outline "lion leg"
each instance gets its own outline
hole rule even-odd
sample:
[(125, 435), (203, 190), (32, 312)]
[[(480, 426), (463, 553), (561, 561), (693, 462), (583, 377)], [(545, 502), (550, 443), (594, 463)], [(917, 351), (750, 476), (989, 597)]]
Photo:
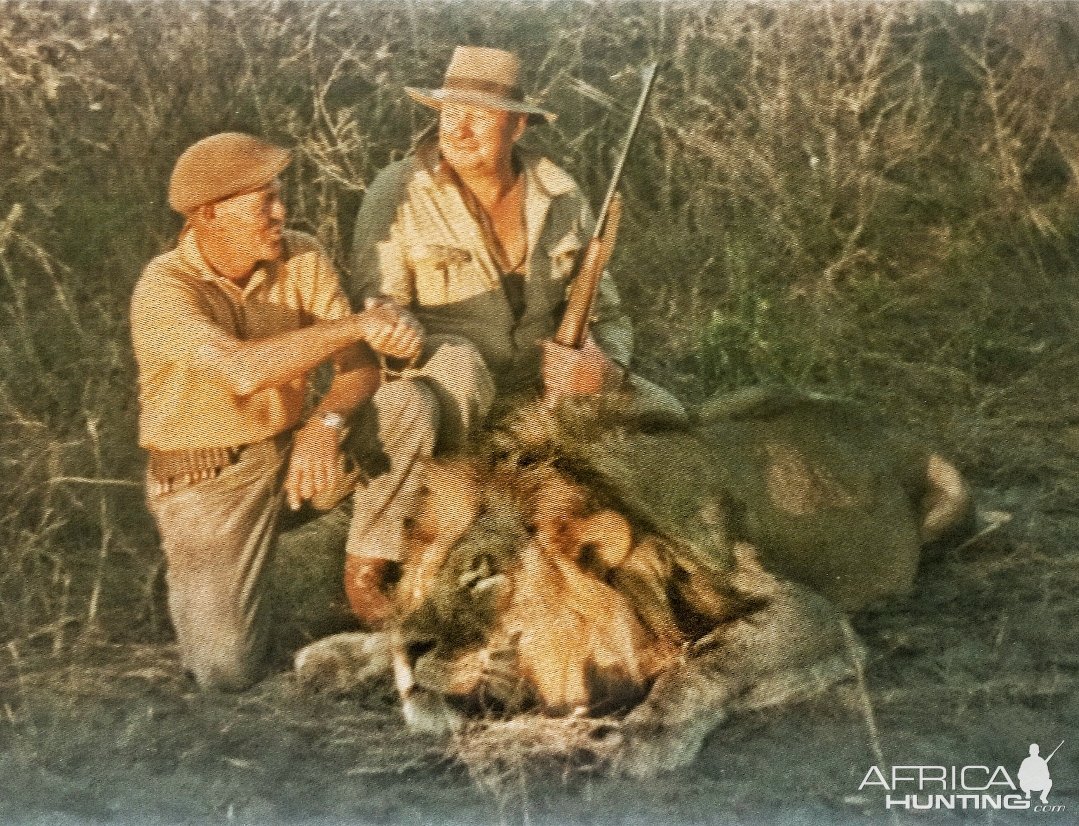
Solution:
[(732, 713), (755, 710), (813, 697), (854, 674), (863, 652), (839, 611), (820, 596), (792, 585), (779, 583), (768, 605), (749, 615), (723, 624), (694, 646), (685, 660), (658, 678), (647, 699), (623, 720), (623, 771), (636, 776), (650, 776), (686, 765), (694, 759), (707, 735)]
[(338, 693), (345, 693), (367, 682), (390, 673), (391, 667), (391, 640), (388, 632), (355, 632), (333, 635), (319, 640), (304, 647), (296, 653), (293, 663), (296, 678), (306, 690), (326, 690)]
[(623, 721), (620, 730), (623, 741), (621, 759), (615, 762), (621, 771), (636, 777), (649, 777), (687, 765), (695, 758), (708, 734), (726, 720), (733, 700), (745, 689), (744, 681), (737, 675), (716, 667), (717, 663), (694, 658), (678, 664), (659, 677), (645, 701), (634, 709)]

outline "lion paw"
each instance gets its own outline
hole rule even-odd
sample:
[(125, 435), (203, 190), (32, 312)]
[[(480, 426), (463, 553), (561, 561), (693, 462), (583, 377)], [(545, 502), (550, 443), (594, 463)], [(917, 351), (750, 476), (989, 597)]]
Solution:
[(623, 724), (619, 732), (621, 740), (620, 754), (611, 762), (616, 770), (636, 778), (648, 778), (689, 765), (696, 758), (708, 733), (722, 722), (724, 715), (714, 714), (706, 721), (691, 721), (685, 725), (665, 725), (654, 720), (635, 720), (632, 713)]
[(413, 731), (434, 734), (448, 734), (461, 728), (464, 723), (463, 715), (451, 707), (442, 695), (421, 689), (414, 689), (402, 702), (402, 711), (408, 728)]
[(335, 635), (317, 641), (301, 649), (294, 657), (293, 665), (295, 678), (304, 690), (346, 693), (371, 680), (390, 673), (391, 663), (388, 639), (386, 634), (354, 632)]

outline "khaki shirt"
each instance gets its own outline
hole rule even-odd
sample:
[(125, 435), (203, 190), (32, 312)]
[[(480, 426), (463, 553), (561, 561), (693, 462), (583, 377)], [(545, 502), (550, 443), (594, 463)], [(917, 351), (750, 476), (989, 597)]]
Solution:
[[(350, 294), (358, 306), (367, 297), (388, 296), (414, 312), (429, 335), (463, 335), (477, 347), (502, 391), (537, 382), (539, 374), (539, 340), (552, 337), (560, 320), (574, 260), (591, 235), (595, 220), (584, 196), (568, 174), (546, 158), (520, 153), (523, 170), (526, 249), (523, 315), (516, 320), (503, 288), (500, 272), (475, 217), (469, 211), (453, 176), (440, 163), (436, 142), (431, 141), (410, 156), (383, 169), (368, 188), (356, 223), (353, 253), (353, 278)], [(626, 366), (632, 354), (633, 338), (629, 320), (621, 311), (616, 287), (609, 274), (603, 275), (591, 332), (610, 358)]]
[(176, 248), (150, 261), (136, 285), (131, 306), (132, 339), (138, 368), (139, 444), (147, 449), (166, 450), (236, 446), (266, 439), (296, 425), (303, 412), (307, 388), (306, 377), (237, 398), (222, 382), (197, 367), (192, 355), (197, 347), (209, 338), (224, 334), (239, 340), (256, 340), (308, 326), (319, 320), (336, 320), (351, 312), (332, 264), (315, 239), (301, 233), (285, 231), (283, 258), (257, 268), (244, 289), (212, 272), (199, 251), (192, 231), (184, 232)]

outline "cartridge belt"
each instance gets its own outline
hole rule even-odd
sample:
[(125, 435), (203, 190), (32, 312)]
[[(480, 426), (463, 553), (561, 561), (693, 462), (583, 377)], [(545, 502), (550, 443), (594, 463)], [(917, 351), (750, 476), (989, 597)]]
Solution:
[(152, 494), (159, 496), (204, 480), (217, 477), (224, 468), (237, 463), (246, 445), (239, 446), (172, 450), (165, 451), (149, 450), (148, 472)]

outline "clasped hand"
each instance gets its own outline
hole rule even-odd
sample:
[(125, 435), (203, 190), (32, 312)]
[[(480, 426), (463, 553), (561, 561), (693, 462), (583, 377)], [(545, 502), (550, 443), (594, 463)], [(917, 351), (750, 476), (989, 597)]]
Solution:
[(364, 340), (374, 351), (390, 357), (401, 359), (412, 359), (417, 357), (421, 351), (424, 340), (424, 333), (422, 327), (414, 316), (387, 299), (366, 299), (365, 309), (355, 317)]

